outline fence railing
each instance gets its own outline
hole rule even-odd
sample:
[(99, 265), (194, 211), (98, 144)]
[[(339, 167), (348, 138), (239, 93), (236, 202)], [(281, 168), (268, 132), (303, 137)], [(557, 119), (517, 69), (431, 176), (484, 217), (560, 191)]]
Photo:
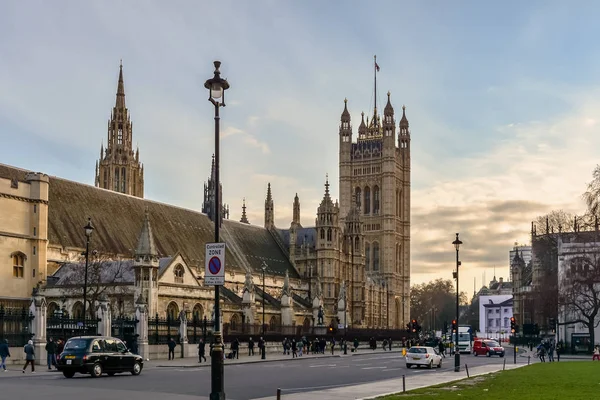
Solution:
[(30, 332), (30, 325), (34, 317), (27, 309), (23, 308), (22, 309), (6, 308), (0, 305), (0, 340), (8, 340), (10, 346), (24, 346), (33, 336)]
[(80, 336), (94, 336), (98, 334), (98, 323), (100, 320), (96, 318), (89, 318), (85, 319), (85, 324), (83, 318), (73, 318), (57, 315), (47, 317), (46, 326), (46, 334), (47, 338), (60, 338), (66, 340), (73, 337)]
[(136, 333), (136, 325), (139, 321), (134, 317), (120, 316), (111, 320), (111, 335), (120, 339), (128, 343), (132, 340)]
[(149, 318), (148, 323), (148, 336), (149, 344), (166, 344), (172, 338), (179, 343), (180, 340), (179, 334), (180, 322), (178, 319), (173, 318), (169, 315), (165, 318), (160, 318), (157, 312), (156, 317)]

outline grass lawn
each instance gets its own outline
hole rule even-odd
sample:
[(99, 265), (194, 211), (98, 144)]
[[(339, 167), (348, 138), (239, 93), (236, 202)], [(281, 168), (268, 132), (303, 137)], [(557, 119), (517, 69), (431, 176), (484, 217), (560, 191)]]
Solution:
[(430, 399), (453, 399), (504, 400), (511, 399), (526, 400), (541, 399), (545, 400), (552, 399), (571, 400), (600, 398), (600, 362), (582, 361), (584, 362), (567, 362), (539, 363), (515, 369), (453, 382), (432, 387), (407, 392), (403, 394), (381, 397), (380, 400)]

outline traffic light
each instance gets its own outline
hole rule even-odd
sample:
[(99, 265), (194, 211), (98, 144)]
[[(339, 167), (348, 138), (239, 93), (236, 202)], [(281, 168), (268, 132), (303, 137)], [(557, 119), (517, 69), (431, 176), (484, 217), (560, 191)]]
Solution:
[(411, 329), (414, 334), (417, 330), (417, 323), (416, 319), (413, 319), (411, 322)]
[(515, 318), (513, 317), (510, 318), (511, 326), (511, 333), (516, 333), (517, 328)]
[(333, 327), (334, 326), (329, 326), (328, 331), (329, 334), (334, 335), (337, 333), (337, 328)]
[(457, 322), (456, 320), (452, 320), (452, 332), (455, 333), (458, 331), (458, 327)]

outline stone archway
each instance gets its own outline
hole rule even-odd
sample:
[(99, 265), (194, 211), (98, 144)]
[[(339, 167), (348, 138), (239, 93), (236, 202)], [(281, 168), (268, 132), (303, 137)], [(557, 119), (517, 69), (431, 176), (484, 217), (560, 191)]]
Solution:
[(201, 304), (197, 303), (194, 307), (192, 313), (192, 318), (198, 321), (202, 320), (204, 316), (204, 310)]
[(174, 320), (178, 320), (179, 318), (179, 307), (176, 302), (173, 301), (168, 304), (166, 312), (168, 319), (169, 317), (172, 321)]
[(80, 319), (83, 318), (83, 303), (80, 301), (78, 301), (73, 305), (72, 310), (72, 317), (76, 319)]

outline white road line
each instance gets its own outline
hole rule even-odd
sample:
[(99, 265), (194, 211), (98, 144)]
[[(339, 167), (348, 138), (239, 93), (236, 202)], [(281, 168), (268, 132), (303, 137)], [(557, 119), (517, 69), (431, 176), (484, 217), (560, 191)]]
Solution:
[(354, 366), (368, 366), (372, 364), (370, 363), (365, 363), (361, 364), (354, 364)]
[(384, 371), (384, 372), (393, 371), (400, 370), (404, 370), (407, 368), (389, 368)]
[(308, 366), (312, 368), (317, 367), (334, 367), (337, 365), (335, 364), (327, 364), (323, 365), (314, 365)]
[(360, 368), (364, 370), (373, 369), (387, 369), (387, 366), (381, 366), (377, 367), (366, 367)]

